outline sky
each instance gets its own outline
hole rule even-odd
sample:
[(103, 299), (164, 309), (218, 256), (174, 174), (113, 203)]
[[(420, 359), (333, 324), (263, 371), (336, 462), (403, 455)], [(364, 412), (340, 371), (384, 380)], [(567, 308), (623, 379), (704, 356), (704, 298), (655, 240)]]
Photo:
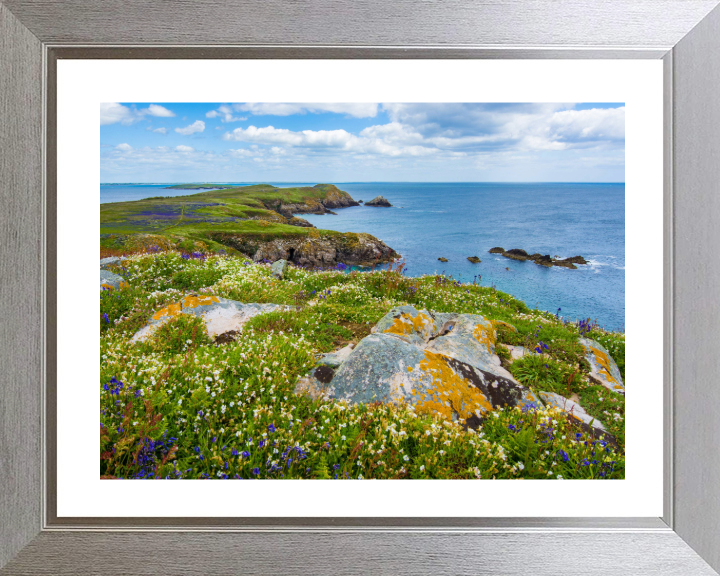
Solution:
[(250, 182), (574, 182), (625, 182), (625, 106), (620, 103), (273, 103), (102, 103), (100, 113), (101, 183)]

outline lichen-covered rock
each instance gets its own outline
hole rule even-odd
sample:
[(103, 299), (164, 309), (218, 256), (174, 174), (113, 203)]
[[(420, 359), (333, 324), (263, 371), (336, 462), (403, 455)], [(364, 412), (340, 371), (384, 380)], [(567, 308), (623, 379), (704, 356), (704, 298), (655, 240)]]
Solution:
[(555, 393), (549, 392), (539, 392), (539, 395), (548, 407), (553, 407), (561, 409), (571, 417), (584, 423), (587, 425), (600, 430), (606, 432), (605, 426), (598, 420), (588, 414), (581, 405), (573, 401)]
[(101, 269), (100, 272), (100, 290), (107, 289), (117, 289), (124, 288), (129, 286), (125, 280), (120, 276), (107, 270)]
[(476, 428), (486, 412), (502, 406), (526, 406), (541, 407), (542, 403), (532, 392), (515, 381), (509, 373), (499, 366), (499, 360), (494, 354), (494, 330), (490, 322), (478, 315), (435, 313), (405, 305), (392, 310), (377, 323), (371, 335), (363, 339), (340, 365), (327, 383), (318, 384), (317, 374), (298, 385), (317, 395), (319, 389), (325, 397), (345, 400), (351, 403), (388, 402), (404, 402), (414, 406), (418, 413), (437, 414)]
[(621, 374), (615, 362), (606, 349), (596, 341), (586, 338), (580, 338), (580, 342), (584, 348), (585, 352), (585, 358), (589, 363), (591, 368), (589, 376), (590, 380), (607, 388), (612, 391), (624, 393), (625, 389)]
[(334, 369), (339, 368), (341, 364), (347, 360), (354, 347), (352, 342), (343, 348), (334, 352), (325, 354), (317, 361), (318, 365), (324, 365)]
[(110, 266), (117, 265), (122, 264), (120, 263), (126, 259), (119, 257), (115, 256), (104, 258), (105, 259), (100, 259), (100, 269), (105, 270)]
[(287, 260), (282, 259), (274, 262), (271, 267), (271, 271), (273, 276), (280, 279), (284, 277), (285, 272), (287, 268)]
[(383, 333), (390, 334), (407, 342), (423, 348), (430, 338), (437, 333), (438, 329), (435, 317), (425, 310), (418, 310), (410, 305), (405, 305), (394, 308), (379, 321), (372, 329), (371, 333)]
[(133, 336), (132, 341), (136, 342), (145, 340), (152, 334), (157, 327), (180, 314), (192, 314), (202, 317), (205, 321), (209, 336), (216, 336), (232, 331), (240, 332), (245, 323), (251, 318), (260, 314), (288, 308), (288, 307), (275, 304), (247, 304), (210, 295), (188, 295), (178, 302), (169, 305), (159, 310), (149, 319), (148, 323)]

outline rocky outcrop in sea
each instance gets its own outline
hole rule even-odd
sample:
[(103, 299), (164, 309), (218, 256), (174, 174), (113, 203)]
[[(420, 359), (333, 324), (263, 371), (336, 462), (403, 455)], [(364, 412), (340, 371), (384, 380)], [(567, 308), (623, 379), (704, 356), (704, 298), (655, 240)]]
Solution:
[(500, 247), (494, 247), (489, 250), (489, 253), (498, 253), (507, 258), (522, 261), (529, 260), (546, 267), (558, 266), (573, 269), (577, 268), (576, 264), (587, 265), (587, 261), (580, 255), (562, 259), (553, 258), (549, 255), (543, 255), (539, 253), (529, 254), (524, 249), (514, 249), (506, 250)]
[(378, 196), (370, 201), (365, 203), (365, 206), (384, 207), (392, 207), (392, 204), (386, 199), (382, 196)]

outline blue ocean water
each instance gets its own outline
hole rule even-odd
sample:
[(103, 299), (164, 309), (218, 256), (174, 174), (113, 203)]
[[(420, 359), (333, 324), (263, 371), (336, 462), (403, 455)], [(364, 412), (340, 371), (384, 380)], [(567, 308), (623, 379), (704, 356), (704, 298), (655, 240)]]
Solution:
[[(318, 228), (342, 231), (367, 232), (379, 238), (402, 255), (410, 276), (444, 272), (463, 282), (473, 282), (478, 275), (483, 286), (494, 286), (526, 302), (529, 306), (551, 311), (569, 319), (590, 318), (609, 329), (623, 330), (625, 321), (625, 184), (516, 183), (336, 183), (355, 199), (367, 201), (381, 194), (393, 204), (393, 208), (359, 206), (336, 210), (337, 215), (302, 215)], [(546, 268), (531, 262), (518, 262), (487, 251), (496, 246), (564, 257), (582, 255), (591, 263), (573, 270), (558, 267)], [(157, 190), (165, 185), (101, 186), (101, 203), (161, 195), (182, 195), (190, 192), (174, 190)], [(482, 260), (480, 264), (471, 264), (466, 257), (476, 255)], [(284, 186), (314, 183), (277, 183)], [(439, 257), (448, 258), (448, 263), (438, 262)]]

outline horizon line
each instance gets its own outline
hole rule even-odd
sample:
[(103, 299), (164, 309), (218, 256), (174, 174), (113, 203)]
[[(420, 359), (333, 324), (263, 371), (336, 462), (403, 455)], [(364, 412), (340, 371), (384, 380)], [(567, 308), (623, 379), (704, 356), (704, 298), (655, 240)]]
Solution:
[[(625, 181), (442, 181), (424, 180), (420, 181), (388, 180), (362, 181), (356, 180), (340, 181), (337, 180), (333, 181), (316, 181), (317, 184), (363, 184), (376, 183), (380, 184), (393, 183), (399, 183), (414, 184), (427, 183), (450, 184), (456, 183), (461, 184), (480, 184), (484, 183), (493, 184), (604, 184), (625, 184)], [(260, 184), (274, 182), (281, 184), (288, 184), (310, 182), (310, 180), (265, 180), (238, 182), (225, 181), (227, 182), (202, 180), (198, 181), (184, 181), (150, 182), (101, 182), (100, 185), (135, 184), (142, 185), (183, 184), (216, 184), (220, 185), (235, 184)]]

